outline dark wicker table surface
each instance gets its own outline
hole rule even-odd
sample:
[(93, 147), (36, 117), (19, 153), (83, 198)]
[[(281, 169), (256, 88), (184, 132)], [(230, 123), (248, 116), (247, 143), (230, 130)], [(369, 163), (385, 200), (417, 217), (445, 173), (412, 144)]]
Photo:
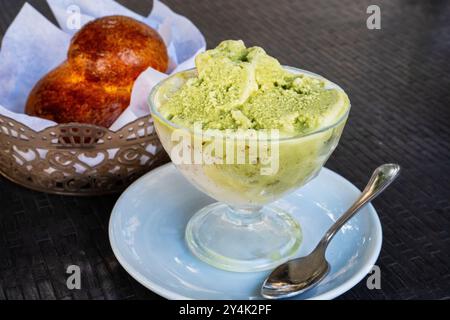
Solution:
[[(338, 83), (347, 90), (352, 102), (351, 115), (339, 147), (326, 165), (362, 188), (372, 169), (384, 162), (399, 162), (403, 168), (402, 176), (389, 190), (374, 202), (382, 223), (384, 239), (381, 254), (377, 264), (381, 270), (381, 290), (368, 290), (365, 279), (339, 299), (450, 299), (450, 1), (395, 0), (391, 1), (323, 0), (266, 0), (225, 1), (197, 0), (163, 0), (176, 11), (188, 17), (203, 31), (210, 48), (224, 39), (242, 38), (248, 45), (260, 45), (282, 62), (316, 72)], [(0, 178), (0, 299), (156, 299), (161, 298), (138, 284), (120, 266), (110, 248), (107, 231), (110, 213), (118, 195), (84, 198), (57, 196), (30, 191)], [(0, 0), (0, 36), (4, 33), (24, 1)], [(76, 264), (82, 268), (83, 285), (81, 290), (68, 290), (66, 286), (66, 266)], [(381, 30), (367, 30), (367, 6), (373, 3), (381, 7)], [(144, 15), (151, 10), (152, 0), (122, 0), (123, 4)], [(29, 2), (54, 22), (46, 1)]]

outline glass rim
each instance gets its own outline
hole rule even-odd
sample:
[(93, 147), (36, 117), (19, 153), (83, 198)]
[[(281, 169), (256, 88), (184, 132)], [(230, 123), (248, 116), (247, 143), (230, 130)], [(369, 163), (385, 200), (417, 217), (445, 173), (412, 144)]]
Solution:
[[(148, 98), (147, 102), (150, 108), (151, 117), (155, 116), (171, 128), (178, 130), (186, 131), (190, 134), (195, 135), (197, 132), (192, 128), (182, 126), (171, 121), (164, 117), (159, 111), (154, 100), (157, 92), (162, 86), (165, 83), (171, 79), (182, 74), (188, 73), (196, 70), (195, 66), (194, 68), (187, 69), (173, 74), (157, 83), (152, 89)], [(351, 102), (349, 101), (348, 107), (344, 114), (339, 117), (337, 121), (327, 126), (319, 128), (310, 132), (297, 134), (293, 136), (279, 137), (275, 139), (269, 137), (261, 139), (257, 137), (255, 140), (264, 141), (270, 141), (274, 140), (279, 141), (285, 141), (308, 137), (325, 132), (329, 130), (337, 127), (346, 120), (350, 112), (351, 106)], [(339, 89), (345, 92), (340, 86), (318, 74), (305, 70), (294, 67), (283, 65), (284, 69), (290, 70), (296, 73), (306, 74), (318, 78), (324, 79)], [(261, 131), (280, 130), (278, 129), (241, 129), (244, 130), (252, 130), (256, 132)], [(226, 130), (234, 130), (232, 129), (204, 129), (216, 132), (222, 132)], [(247, 135), (244, 139), (250, 139)], [(234, 129), (237, 133), (239, 129)], [(205, 134), (207, 137), (212, 135)], [(205, 135), (204, 131), (201, 135)], [(217, 135), (213, 135), (213, 137), (217, 137)]]

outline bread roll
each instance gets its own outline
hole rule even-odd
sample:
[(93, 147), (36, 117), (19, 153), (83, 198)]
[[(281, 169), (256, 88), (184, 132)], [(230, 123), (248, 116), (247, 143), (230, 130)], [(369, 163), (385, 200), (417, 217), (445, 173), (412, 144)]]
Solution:
[(157, 32), (145, 24), (131, 18), (122, 16), (110, 16), (97, 19), (87, 24), (73, 37), (69, 48), (67, 60), (46, 75), (36, 83), (29, 96), (26, 106), (26, 114), (45, 118), (60, 123), (77, 122), (109, 127), (129, 105), (132, 86), (140, 73), (150, 67), (162, 72), (166, 71), (168, 64), (168, 57), (166, 48), (163, 41)]

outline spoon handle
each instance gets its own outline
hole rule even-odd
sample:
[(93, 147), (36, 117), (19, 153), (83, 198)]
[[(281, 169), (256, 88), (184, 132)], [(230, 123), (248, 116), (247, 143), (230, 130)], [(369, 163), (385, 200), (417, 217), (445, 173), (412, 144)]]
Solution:
[(317, 247), (321, 247), (324, 251), (329, 243), (335, 235), (347, 221), (353, 217), (362, 207), (375, 198), (391, 184), (397, 177), (400, 171), (400, 166), (397, 164), (383, 164), (375, 170), (365, 188), (359, 197), (349, 209), (332, 225), (321, 240)]

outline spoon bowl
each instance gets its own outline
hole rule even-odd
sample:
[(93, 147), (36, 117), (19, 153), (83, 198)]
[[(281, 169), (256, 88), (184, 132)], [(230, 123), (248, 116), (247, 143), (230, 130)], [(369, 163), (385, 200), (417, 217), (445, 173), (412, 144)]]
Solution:
[(322, 247), (315, 249), (312, 253), (304, 257), (293, 259), (277, 267), (265, 281), (262, 287), (261, 292), (262, 296), (269, 299), (280, 298), (285, 298), (300, 294), (312, 288), (326, 277), (330, 270), (330, 266), (328, 262), (322, 259), (323, 256)]

